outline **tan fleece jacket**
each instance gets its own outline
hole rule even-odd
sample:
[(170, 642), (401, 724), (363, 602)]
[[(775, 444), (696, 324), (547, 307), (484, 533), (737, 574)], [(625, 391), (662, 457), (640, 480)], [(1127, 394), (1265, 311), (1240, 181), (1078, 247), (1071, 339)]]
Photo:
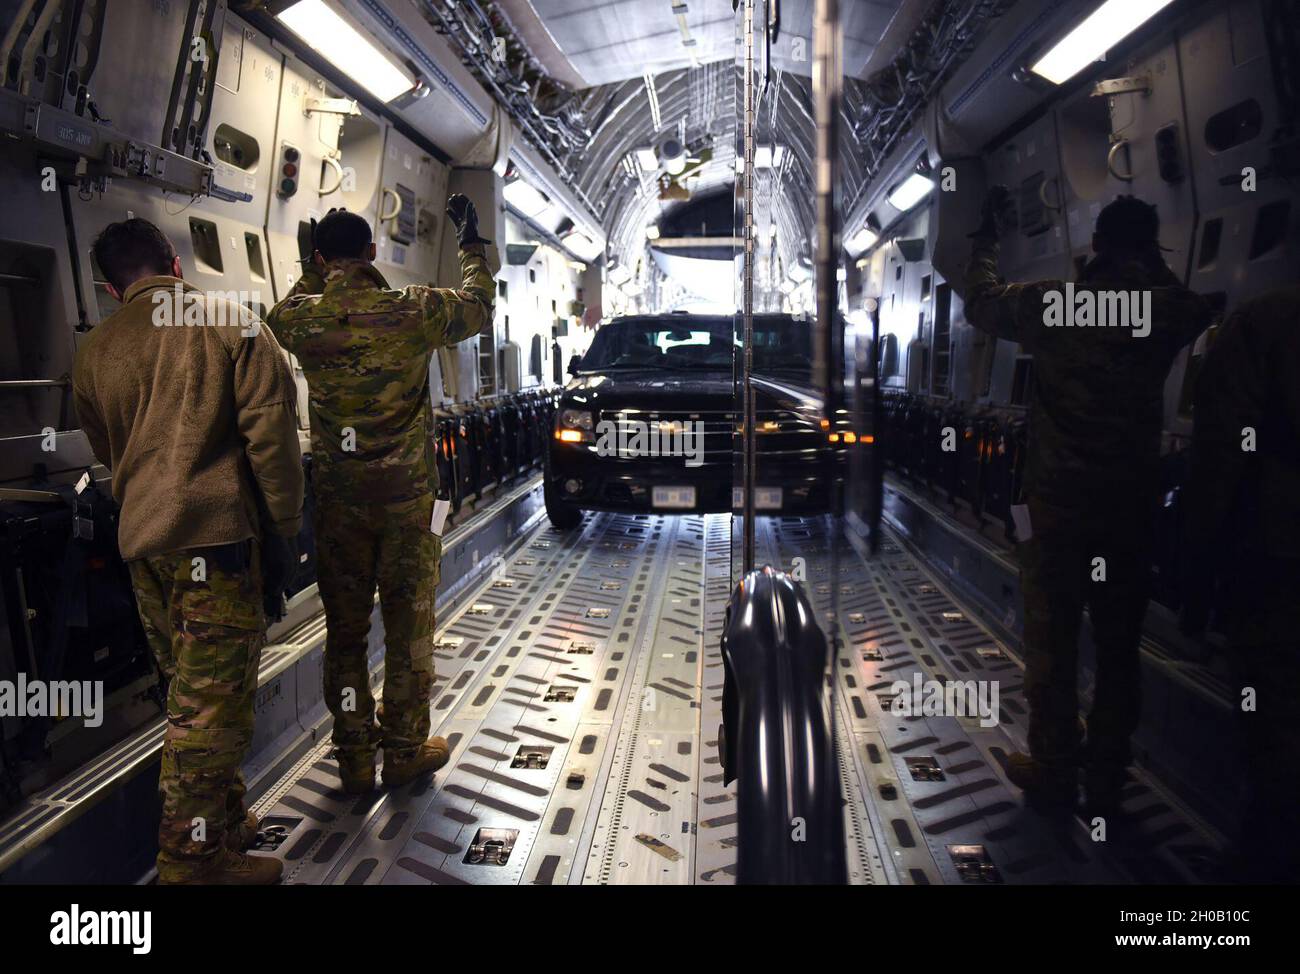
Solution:
[(255, 314), (237, 303), (204, 293), (172, 276), (142, 278), (126, 290), (123, 306), (94, 329), (78, 350), (73, 377), (74, 406), (96, 457), (113, 472), (113, 492), (121, 508), (119, 548), (127, 560), (192, 548), (235, 542), (259, 535), (259, 509), (276, 533), (290, 537), (301, 529), (303, 482), (295, 412), (296, 395), (292, 375), (276, 338)]

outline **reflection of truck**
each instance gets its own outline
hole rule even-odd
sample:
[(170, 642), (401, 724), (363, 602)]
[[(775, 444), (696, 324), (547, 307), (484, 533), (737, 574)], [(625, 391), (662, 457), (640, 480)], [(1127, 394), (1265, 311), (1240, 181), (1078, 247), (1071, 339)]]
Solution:
[[(548, 514), (557, 527), (576, 527), (583, 510), (654, 512), (727, 512), (741, 506), (739, 465), (735, 463), (742, 413), (737, 379), (739, 341), (732, 318), (671, 314), (616, 319), (600, 327), (586, 355), (570, 362), (571, 379), (562, 395), (547, 455), (545, 489)], [(811, 328), (807, 319), (772, 314), (753, 317), (758, 462), (755, 507), (763, 513), (808, 513), (827, 510), (832, 462), (843, 456), (844, 440), (823, 415), (820, 399), (811, 392)]]

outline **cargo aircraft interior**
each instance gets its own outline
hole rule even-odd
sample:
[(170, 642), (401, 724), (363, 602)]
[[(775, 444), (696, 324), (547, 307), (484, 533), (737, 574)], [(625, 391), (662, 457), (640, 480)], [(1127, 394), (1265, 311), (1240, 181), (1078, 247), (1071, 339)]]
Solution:
[[(1300, 9), (1284, 0), (2, 0), (0, 41), (0, 887), (162, 886), (181, 880), (315, 886), (816, 885), (1206, 887), (1297, 881), (1300, 580), (1300, 354)], [(151, 616), (148, 566), (239, 542), (246, 557), (230, 586), (268, 578), (272, 543), (294, 552), (263, 613), (203, 578)], [(291, 536), (275, 538), (253, 358), (263, 348), (284, 388), (299, 507)], [(379, 443), (400, 376), (415, 377), (400, 431), (423, 465), (414, 529), (384, 505), (405, 471)], [(339, 592), (358, 579), (372, 616), (355, 637), (364, 686), (339, 689), (347, 625)], [(223, 773), (233, 818), (216, 824), (184, 810)], [(242, 537), (218, 536), (215, 510), (248, 495), (260, 506)], [(227, 435), (238, 448), (213, 500), (200, 452)], [(219, 421), (157, 403), (227, 401)], [(342, 526), (387, 517), (372, 550)], [(157, 318), (171, 293), (186, 298), (184, 322)], [(130, 277), (150, 245), (172, 261)], [(240, 336), (209, 324), (233, 307)], [(432, 606), (429, 632), (403, 614)], [(427, 734), (441, 756), (410, 758)], [(338, 258), (344, 229), (363, 245)]]

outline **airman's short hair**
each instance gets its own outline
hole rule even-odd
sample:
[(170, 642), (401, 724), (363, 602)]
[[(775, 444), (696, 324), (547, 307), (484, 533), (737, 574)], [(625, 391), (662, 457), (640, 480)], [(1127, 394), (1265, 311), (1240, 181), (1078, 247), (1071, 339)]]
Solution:
[(111, 223), (102, 230), (92, 245), (92, 255), (105, 279), (120, 293), (141, 278), (158, 275), (170, 275), (176, 252), (170, 240), (156, 225), (142, 218), (133, 218), (121, 222)]
[(367, 249), (372, 239), (371, 229), (367, 220), (360, 215), (341, 209), (332, 209), (316, 226), (316, 248), (326, 261), (351, 258), (363, 258), (367, 256)]
[(1150, 247), (1158, 247), (1160, 220), (1155, 206), (1130, 195), (1121, 195), (1103, 208), (1096, 219), (1095, 232), (1099, 243), (1108, 248), (1124, 250), (1140, 250)]

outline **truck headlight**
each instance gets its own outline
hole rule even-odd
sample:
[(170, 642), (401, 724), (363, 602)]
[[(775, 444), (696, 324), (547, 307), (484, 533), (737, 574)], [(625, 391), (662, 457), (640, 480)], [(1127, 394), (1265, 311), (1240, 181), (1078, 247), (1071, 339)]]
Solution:
[(588, 411), (569, 408), (565, 408), (560, 411), (558, 424), (560, 428), (577, 429), (588, 431), (592, 431), (594, 427), (592, 414)]
[(562, 408), (557, 415), (555, 437), (559, 442), (574, 443), (594, 442), (594, 423), (591, 411), (568, 408)]

